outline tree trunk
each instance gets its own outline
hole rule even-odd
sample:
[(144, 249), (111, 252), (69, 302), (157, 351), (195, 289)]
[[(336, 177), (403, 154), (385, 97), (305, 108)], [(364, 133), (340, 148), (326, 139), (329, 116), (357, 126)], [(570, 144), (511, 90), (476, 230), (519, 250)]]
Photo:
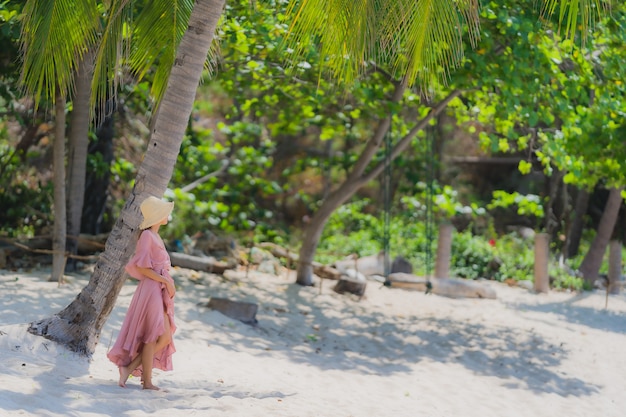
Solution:
[(557, 229), (558, 231), (559, 224), (557, 215), (555, 213), (555, 206), (557, 202), (557, 196), (562, 183), (562, 179), (564, 175), (564, 172), (554, 168), (548, 182), (547, 192), (548, 194), (547, 203), (545, 208), (544, 227), (545, 232), (549, 235), (551, 239), (555, 238), (554, 234)]
[(108, 239), (88, 284), (71, 304), (54, 316), (31, 324), (29, 331), (60, 343), (80, 354), (91, 356), (99, 339), (101, 330), (112, 309), (124, 281), (123, 268), (132, 254), (140, 231), (138, 227), (141, 220), (139, 205), (148, 195), (162, 196), (168, 185), (190, 115), (204, 65), (224, 4), (224, 0), (197, 0), (189, 21), (189, 26), (178, 49), (177, 55), (143, 161), (138, 172), (135, 185)]
[(622, 279), (622, 243), (618, 240), (611, 240), (609, 246), (609, 256), (608, 273), (607, 292), (611, 294), (618, 294), (620, 290), (620, 282)]
[[(67, 233), (71, 236), (78, 236), (81, 231), (81, 220), (85, 194), (86, 168), (89, 139), (88, 135), (89, 131), (90, 117), (89, 113), (91, 93), (91, 81), (93, 69), (93, 53), (86, 53), (80, 65), (76, 78), (76, 92), (73, 102), (73, 109), (71, 115), (69, 138), (67, 195)], [(77, 254), (78, 239), (68, 239), (66, 247), (69, 254)], [(68, 271), (74, 271), (76, 262), (74, 258), (70, 258), (66, 267)]]
[[(383, 170), (386, 163), (382, 162), (365, 174), (366, 169), (379, 149), (390, 126), (390, 117), (381, 120), (345, 181), (323, 201), (320, 207), (314, 214), (305, 230), (299, 256), (299, 260), (296, 283), (305, 286), (313, 286), (313, 270), (312, 265), (315, 253), (325, 225), (334, 211), (351, 197), (364, 185), (378, 176)], [(456, 90), (440, 102), (403, 137), (391, 150), (391, 160), (397, 157), (401, 152), (405, 150), (418, 132), (428, 126), (429, 121), (440, 114), (447, 106), (449, 102), (460, 95), (462, 91)], [(392, 104), (401, 100), (406, 88), (406, 79), (398, 83), (391, 99)]]
[(100, 154), (102, 162), (106, 165), (106, 170), (100, 171), (88, 171), (86, 177), (86, 181), (83, 211), (81, 218), (81, 232), (86, 234), (97, 235), (111, 229), (112, 224), (104, 224), (104, 216), (105, 212), (111, 173), (111, 164), (114, 158), (113, 142), (114, 136), (114, 126), (115, 104), (113, 100), (109, 100), (106, 105), (110, 107), (106, 112), (106, 115), (101, 123), (99, 123), (96, 132), (96, 141), (90, 144), (88, 154)]
[(357, 186), (345, 181), (338, 190), (330, 194), (317, 211), (313, 215), (305, 230), (302, 244), (299, 255), (296, 283), (305, 286), (309, 286), (313, 285), (313, 264), (315, 252), (325, 225), (335, 209), (344, 203), (358, 188)]
[(65, 125), (66, 121), (65, 106), (66, 103), (64, 94), (57, 88), (55, 103), (55, 134), (53, 148), (54, 198), (54, 231), (52, 239), (53, 259), (50, 281), (62, 282), (66, 259), (66, 230), (65, 169)]
[(550, 285), (549, 280), (549, 253), (550, 233), (538, 233), (535, 235), (534, 248), (534, 290), (539, 293), (545, 293), (549, 292)]
[(621, 192), (623, 187), (618, 188), (611, 188), (609, 194), (598, 228), (597, 233), (588, 251), (579, 268), (579, 270), (582, 274), (586, 282), (593, 283), (597, 278), (607, 246), (612, 236), (622, 202)]
[(568, 258), (572, 258), (577, 255), (580, 245), (584, 228), (584, 217), (587, 211), (590, 195), (586, 189), (579, 189), (577, 195), (575, 204), (574, 215), (567, 239), (567, 251), (566, 253)]
[(434, 278), (450, 278), (450, 273), (451, 251), (454, 226), (449, 223), (442, 223), (439, 227), (436, 261)]

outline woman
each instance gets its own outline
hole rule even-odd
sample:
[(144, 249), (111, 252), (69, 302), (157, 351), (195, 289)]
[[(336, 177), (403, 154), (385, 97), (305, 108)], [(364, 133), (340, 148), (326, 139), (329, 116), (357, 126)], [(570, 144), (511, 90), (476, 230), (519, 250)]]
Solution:
[(160, 226), (166, 225), (174, 204), (151, 196), (144, 200), (140, 207), (144, 219), (139, 228), (143, 230), (138, 240), (135, 253), (125, 268), (130, 276), (139, 280), (138, 284), (122, 325), (117, 341), (107, 355), (109, 359), (119, 367), (119, 387), (126, 387), (126, 382), (131, 374), (141, 377), (143, 389), (158, 390), (159, 388), (152, 383), (152, 369), (156, 368), (166, 371), (172, 370), (172, 356), (175, 351), (172, 336), (175, 331), (173, 298), (175, 294), (174, 282), (169, 273), (170, 259), (164, 244), (158, 233)]

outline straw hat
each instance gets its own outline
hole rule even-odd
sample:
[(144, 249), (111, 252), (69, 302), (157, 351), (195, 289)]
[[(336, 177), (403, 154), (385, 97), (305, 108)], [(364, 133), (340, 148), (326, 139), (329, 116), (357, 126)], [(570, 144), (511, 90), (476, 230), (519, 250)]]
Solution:
[(140, 229), (146, 229), (158, 223), (170, 215), (174, 206), (174, 202), (167, 202), (153, 196), (150, 196), (141, 203), (140, 208), (144, 219), (140, 225)]

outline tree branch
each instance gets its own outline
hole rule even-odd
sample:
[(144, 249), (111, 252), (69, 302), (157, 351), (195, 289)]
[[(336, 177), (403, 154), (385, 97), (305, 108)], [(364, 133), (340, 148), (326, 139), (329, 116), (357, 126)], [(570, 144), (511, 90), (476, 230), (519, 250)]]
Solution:
[(228, 167), (230, 163), (229, 159), (222, 160), (222, 165), (219, 169), (200, 178), (185, 186), (180, 189), (184, 192), (189, 192), (204, 183), (210, 179), (219, 175)]
[[(452, 100), (460, 96), (463, 92), (463, 90), (453, 90), (446, 98), (441, 101), (422, 119), (401, 139), (396, 143), (391, 152), (390, 159), (393, 160), (408, 147), (410, 142), (420, 130), (424, 129), (432, 119), (441, 113), (448, 105)], [(369, 172), (361, 177), (359, 182), (362, 184), (369, 182), (378, 176), (383, 170), (385, 166), (385, 161), (378, 164)]]

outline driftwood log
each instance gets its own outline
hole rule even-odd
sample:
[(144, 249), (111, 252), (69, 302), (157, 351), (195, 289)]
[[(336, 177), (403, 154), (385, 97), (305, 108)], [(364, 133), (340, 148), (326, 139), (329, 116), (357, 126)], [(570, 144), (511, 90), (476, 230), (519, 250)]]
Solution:
[(390, 287), (395, 288), (399, 288), (409, 290), (419, 291), (426, 292), (430, 289), (431, 284), (430, 284), (428, 279), (421, 277), (416, 276), (412, 274), (406, 273), (390, 273), (387, 278), (387, 283)]
[[(298, 254), (290, 251), (280, 246), (270, 242), (259, 243), (259, 247), (269, 251), (275, 257), (287, 259), (290, 263), (295, 265), (299, 262), (299, 258)], [(313, 262), (312, 266), (314, 274), (322, 278), (337, 280), (341, 278), (341, 272), (334, 268), (317, 262)]]
[(103, 234), (94, 235), (80, 234), (77, 239), (78, 243), (78, 253), (82, 253), (84, 254), (97, 252), (104, 251), (106, 241), (109, 237), (109, 233), (101, 233)]
[(174, 266), (217, 274), (222, 274), (227, 270), (236, 268), (237, 265), (229, 262), (220, 261), (212, 257), (200, 257), (177, 252), (169, 252), (171, 263)]
[[(218, 274), (222, 274), (225, 270), (236, 268), (236, 264), (220, 261), (213, 257), (204, 256), (200, 257), (176, 252), (169, 252), (172, 266), (176, 266), (201, 271)], [(50, 236), (42, 236), (30, 239), (21, 242), (15, 239), (1, 239), (2, 242), (10, 245), (13, 249), (3, 248), (2, 259), (5, 268), (9, 258), (13, 256), (19, 251), (27, 252), (36, 254), (51, 255), (55, 253), (51, 248), (52, 243)], [(109, 235), (104, 234), (96, 236), (84, 235), (80, 235), (80, 237), (67, 237), (77, 239), (79, 243), (79, 253), (92, 253), (104, 250), (104, 244)], [(67, 254), (68, 257), (80, 260), (94, 262), (98, 259), (98, 255), (77, 255)]]
[[(221, 261), (211, 256), (198, 256), (177, 252), (169, 252), (172, 266), (219, 274), (223, 274), (225, 270), (234, 269), (238, 266), (234, 263)], [(0, 238), (0, 242), (8, 245), (3, 250), (3, 258), (6, 264), (13, 251), (21, 251), (49, 255), (55, 252), (51, 250), (52, 244), (52, 236), (39, 236), (26, 240)], [(90, 235), (82, 234), (78, 236), (67, 236), (68, 239), (74, 239), (78, 241), (78, 254), (95, 254), (90, 256), (72, 255), (68, 254), (69, 257), (85, 261), (95, 261), (99, 258), (95, 253), (103, 251), (109, 234)], [(299, 260), (298, 254), (271, 242), (265, 242), (257, 246), (266, 250), (276, 257), (286, 259), (291, 265), (296, 265)], [(342, 273), (334, 267), (316, 262), (312, 262), (313, 273), (324, 279), (338, 280), (342, 277)]]
[(333, 290), (339, 294), (350, 293), (362, 297), (365, 293), (367, 282), (359, 280), (354, 280), (344, 277), (339, 279), (333, 288)]
[(254, 303), (235, 301), (224, 298), (218, 298), (212, 297), (207, 304), (208, 308), (218, 311), (226, 316), (243, 322), (244, 323), (253, 325), (257, 323), (256, 315), (258, 310), (258, 305)]
[[(52, 241), (50, 237), (36, 237), (26, 240), (22, 240), (1, 238), (0, 242), (5, 245), (2, 249), (5, 260), (5, 267), (8, 262), (8, 259), (15, 258), (22, 258), (24, 253), (29, 253), (41, 255), (53, 255), (58, 252), (51, 249), (52, 245)], [(94, 262), (98, 259), (98, 255), (77, 255), (66, 253), (66, 257), (89, 262)], [(76, 237), (68, 236), (68, 239)]]
[(410, 274), (402, 273), (393, 273), (388, 276), (389, 285), (393, 288), (400, 288), (421, 291), (426, 291), (429, 282), (431, 286), (431, 293), (452, 298), (479, 298), (496, 299), (496, 293), (494, 289), (487, 285), (479, 282), (465, 279), (453, 278), (434, 278), (430, 280)]
[[(66, 240), (76, 240), (78, 243), (78, 252), (82, 254), (92, 254), (96, 252), (104, 250), (105, 244), (109, 234), (105, 234), (93, 235), (81, 234), (78, 236), (67, 235)], [(8, 245), (14, 246), (20, 249), (29, 251), (42, 250), (51, 250), (52, 246), (52, 235), (43, 235), (27, 239), (18, 239), (0, 238), (0, 241)]]

